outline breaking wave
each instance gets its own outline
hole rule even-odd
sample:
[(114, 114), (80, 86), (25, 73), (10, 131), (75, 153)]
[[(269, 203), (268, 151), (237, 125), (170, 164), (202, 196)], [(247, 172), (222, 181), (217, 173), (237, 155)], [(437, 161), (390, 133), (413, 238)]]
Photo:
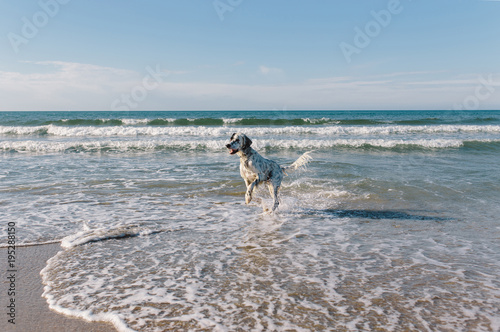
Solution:
[[(40, 141), (16, 141), (0, 142), (0, 151), (5, 152), (56, 153), (80, 153), (87, 152), (91, 153), (136, 152), (147, 152), (167, 150), (188, 151), (225, 151), (226, 140), (204, 140), (200, 141), (184, 140), (99, 140), (62, 142)], [(326, 150), (340, 148), (363, 149), (379, 149), (400, 151), (420, 149), (439, 149), (469, 147), (477, 149), (483, 148), (500, 148), (500, 139), (494, 140), (490, 139), (478, 140), (444, 139), (317, 139), (261, 139), (253, 145), (257, 149), (281, 150), (290, 149)]]
[(323, 136), (344, 135), (393, 135), (416, 134), (436, 134), (483, 133), (500, 134), (500, 125), (447, 125), (425, 126), (397, 125), (371, 126), (294, 126), (272, 127), (235, 127), (185, 126), (160, 127), (146, 126), (81, 126), (69, 127), (50, 125), (43, 126), (0, 126), (0, 135), (31, 136), (81, 137), (110, 137), (119, 136), (123, 137), (142, 136), (179, 136), (212, 137), (224, 136), (236, 131), (241, 131), (253, 136), (272, 135), (319, 135)]
[(52, 125), (68, 127), (75, 126), (190, 126), (194, 125), (207, 126), (296, 126), (348, 125), (365, 126), (394, 125), (428, 125), (459, 124), (478, 125), (499, 124), (500, 118), (495, 113), (487, 114), (463, 114), (459, 116), (452, 112), (430, 112), (429, 116), (408, 113), (402, 118), (390, 112), (380, 114), (372, 112), (330, 112), (312, 111), (306, 116), (299, 116), (301, 112), (273, 110), (272, 111), (232, 112), (191, 112), (194, 117), (186, 117), (185, 112), (128, 112), (124, 113), (108, 112), (64, 112), (60, 114), (54, 113), (39, 112), (40, 117), (31, 114), (7, 113), (0, 117), (0, 125), (36, 126), (47, 125)]

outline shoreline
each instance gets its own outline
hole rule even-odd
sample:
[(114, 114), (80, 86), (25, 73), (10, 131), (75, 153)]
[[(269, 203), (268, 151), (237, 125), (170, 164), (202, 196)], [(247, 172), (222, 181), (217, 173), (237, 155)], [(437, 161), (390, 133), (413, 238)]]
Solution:
[[(15, 298), (16, 308), (15, 325), (8, 322), (9, 317), (6, 313), (7, 308), (1, 311), (5, 313), (1, 315), (0, 330), (5, 331), (61, 332), (71, 331), (80, 332), (117, 332), (112, 324), (105, 322), (88, 322), (79, 318), (62, 315), (49, 309), (49, 305), (42, 296), (44, 286), (41, 279), (40, 272), (46, 265), (47, 260), (56, 255), (59, 251), (63, 250), (58, 242), (52, 244), (45, 244), (25, 246), (20, 246), (16, 248), (16, 266), (17, 268), (15, 286)], [(1, 256), (2, 280), (0, 287), (2, 302), (2, 307), (7, 307), (8, 296), (7, 298), (8, 287), (7, 248), (0, 248)]]

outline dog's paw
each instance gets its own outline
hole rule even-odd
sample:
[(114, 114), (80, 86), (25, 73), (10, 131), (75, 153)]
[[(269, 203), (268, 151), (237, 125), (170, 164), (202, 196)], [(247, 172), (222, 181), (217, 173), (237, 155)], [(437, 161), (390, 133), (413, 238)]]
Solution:
[(245, 195), (245, 200), (246, 204), (249, 204), (251, 202), (252, 198), (251, 194), (247, 193)]

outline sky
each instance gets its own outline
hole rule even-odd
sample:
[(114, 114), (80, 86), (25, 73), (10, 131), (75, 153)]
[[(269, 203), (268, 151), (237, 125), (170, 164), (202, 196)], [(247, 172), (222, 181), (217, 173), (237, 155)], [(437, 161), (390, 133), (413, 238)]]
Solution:
[(458, 110), (500, 109), (500, 0), (342, 0), (82, 0), (0, 0), (0, 111), (219, 110)]

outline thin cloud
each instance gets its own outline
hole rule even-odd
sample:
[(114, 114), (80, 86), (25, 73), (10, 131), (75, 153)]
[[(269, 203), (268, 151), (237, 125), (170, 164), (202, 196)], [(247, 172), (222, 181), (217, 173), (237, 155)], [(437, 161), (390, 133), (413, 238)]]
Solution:
[[(352, 77), (348, 76), (311, 79), (296, 83), (236, 84), (192, 81), (188, 82), (178, 82), (171, 74), (152, 91), (136, 110), (192, 110), (215, 109), (223, 110), (258, 109), (271, 109), (277, 105), (286, 105), (288, 109), (451, 109), (455, 103), (460, 102), (471, 93), (478, 84), (477, 77), (442, 77), (433, 79), (431, 74), (425, 81), (418, 73), (408, 73), (407, 77), (400, 73), (388, 74), (370, 77)], [(0, 72), (0, 86), (1, 110), (48, 110), (109, 110), (112, 102), (142, 82), (146, 73), (87, 64), (52, 61), (32, 62), (45, 68), (39, 72), (26, 73), (12, 72)], [(484, 104), (484, 108), (498, 108), (500, 104), (500, 94), (494, 93)], [(268, 75), (274, 71), (269, 67), (262, 66), (264, 72)], [(393, 75), (399, 80), (391, 80)], [(173, 70), (168, 73), (178, 72)], [(495, 82), (499, 82), (495, 76)]]
[(259, 73), (263, 75), (278, 74), (284, 73), (283, 72), (283, 70), (278, 68), (269, 67), (262, 65), (260, 66), (259, 67)]

